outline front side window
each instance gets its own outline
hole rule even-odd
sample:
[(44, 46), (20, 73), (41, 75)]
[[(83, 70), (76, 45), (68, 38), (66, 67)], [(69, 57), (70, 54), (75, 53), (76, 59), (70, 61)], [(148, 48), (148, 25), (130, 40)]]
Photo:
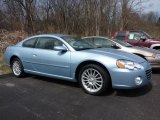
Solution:
[(141, 38), (141, 34), (140, 33), (136, 33), (132, 32), (134, 33), (129, 33), (128, 39), (131, 40), (140, 40)]
[(100, 38), (95, 38), (94, 40), (94, 44), (98, 47), (104, 47), (111, 48), (114, 43), (114, 42), (111, 41), (106, 39)]
[(116, 39), (121, 40), (125, 40), (125, 32), (118, 32), (116, 38)]
[(54, 47), (57, 46), (61, 46), (64, 44), (59, 40), (54, 38), (48, 37), (40, 37), (42, 38), (38, 38), (38, 41), (36, 45), (36, 48), (43, 49), (54, 50)]
[(121, 45), (127, 47), (132, 47), (132, 45), (126, 42), (120, 40), (116, 40), (114, 41)]
[(94, 42), (93, 38), (84, 38), (85, 41), (90, 43), (93, 44), (94, 44)]
[(24, 42), (22, 46), (24, 47), (33, 48), (35, 47), (36, 41), (38, 39), (34, 38), (32, 38)]

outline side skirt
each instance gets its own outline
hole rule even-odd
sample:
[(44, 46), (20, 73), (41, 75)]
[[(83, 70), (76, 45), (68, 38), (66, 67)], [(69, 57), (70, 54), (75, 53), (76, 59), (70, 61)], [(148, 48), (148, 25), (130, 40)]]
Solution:
[(24, 72), (37, 75), (42, 76), (53, 78), (62, 79), (60, 80), (65, 80), (73, 82), (78, 82), (72, 78), (69, 77), (59, 76), (51, 74), (44, 73), (30, 70), (24, 69)]

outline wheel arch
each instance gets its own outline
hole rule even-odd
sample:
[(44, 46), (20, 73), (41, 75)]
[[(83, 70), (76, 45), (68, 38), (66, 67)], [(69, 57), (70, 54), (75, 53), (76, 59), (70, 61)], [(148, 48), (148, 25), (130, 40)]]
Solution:
[(17, 55), (13, 55), (12, 57), (11, 55), (10, 62), (9, 62), (11, 66), (13, 59), (17, 58), (20, 59)]
[(147, 60), (144, 55), (136, 53), (132, 53), (143, 58), (146, 60)]
[(159, 50), (160, 48), (160, 46), (157, 46), (153, 47), (153, 49)]
[(153, 49), (160, 48), (160, 44), (154, 44), (149, 47)]
[(96, 61), (90, 60), (86, 61), (84, 61), (79, 64), (76, 69), (75, 76), (76, 79), (79, 83), (78, 79), (78, 75), (82, 67), (88, 64), (93, 64), (101, 66), (104, 70), (105, 69), (108, 74), (110, 78), (110, 82), (112, 82), (111, 79), (110, 73), (108, 69), (101, 63)]

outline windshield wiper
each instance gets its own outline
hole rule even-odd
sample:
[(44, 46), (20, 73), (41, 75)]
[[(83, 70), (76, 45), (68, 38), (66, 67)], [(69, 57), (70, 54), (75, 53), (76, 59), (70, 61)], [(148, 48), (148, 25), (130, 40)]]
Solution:
[(104, 48), (101, 46), (97, 46), (99, 47), (95, 47), (98, 48)]
[(78, 50), (78, 51), (83, 50), (92, 49), (96, 49), (94, 48), (81, 48), (79, 49)]

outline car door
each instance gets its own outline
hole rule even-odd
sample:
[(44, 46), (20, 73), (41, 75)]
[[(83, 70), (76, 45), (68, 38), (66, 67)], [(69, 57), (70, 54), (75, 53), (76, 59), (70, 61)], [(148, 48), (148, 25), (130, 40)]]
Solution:
[(23, 42), (22, 46), (22, 50), (20, 51), (19, 51), (21, 55), (20, 54), (21, 57), (21, 61), (22, 59), (23, 66), (25, 70), (30, 70), (34, 71), (34, 69), (32, 64), (33, 60), (32, 53), (34, 49), (35, 45), (37, 41), (37, 38), (33, 38), (29, 39)]
[(138, 33), (134, 32), (130, 32), (128, 35), (128, 40), (125, 42), (127, 42), (134, 46), (139, 46), (139, 42), (141, 42), (140, 37), (141, 39), (141, 35)]
[(36, 47), (34, 50), (32, 56), (33, 54), (34, 68), (35, 68), (37, 72), (48, 75), (60, 77), (70, 77), (70, 51), (63, 52), (61, 51), (54, 50), (55, 45), (56, 46), (60, 46), (64, 45), (63, 42), (55, 38), (49, 37), (40, 37), (37, 42)]

